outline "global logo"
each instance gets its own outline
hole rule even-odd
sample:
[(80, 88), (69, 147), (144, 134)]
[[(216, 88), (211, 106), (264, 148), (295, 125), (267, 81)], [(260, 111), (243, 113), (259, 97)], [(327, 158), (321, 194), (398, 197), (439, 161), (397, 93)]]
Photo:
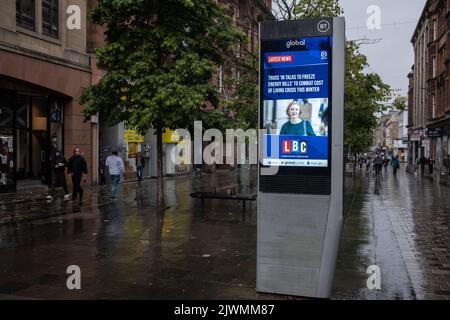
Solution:
[(286, 43), (286, 47), (289, 48), (295, 46), (304, 46), (306, 43), (304, 39), (302, 40), (290, 40), (287, 42)]
[(322, 33), (328, 32), (330, 30), (331, 26), (330, 22), (326, 20), (322, 20), (318, 23), (317, 27), (318, 31)]

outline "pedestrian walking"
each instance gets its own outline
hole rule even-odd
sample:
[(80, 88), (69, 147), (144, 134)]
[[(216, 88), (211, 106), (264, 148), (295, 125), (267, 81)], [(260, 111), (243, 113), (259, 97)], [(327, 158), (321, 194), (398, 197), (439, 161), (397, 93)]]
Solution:
[(397, 171), (399, 167), (400, 166), (399, 161), (394, 155), (391, 161), (391, 165), (393, 168), (393, 174), (396, 175), (397, 173)]
[(366, 172), (368, 172), (370, 169), (371, 164), (371, 160), (369, 156), (368, 158), (365, 159), (366, 168)]
[(387, 168), (389, 164), (389, 159), (386, 157), (385, 156), (383, 160), (384, 172), (387, 173)]
[(380, 175), (383, 164), (383, 158), (382, 160), (381, 156), (377, 156), (374, 161), (375, 173), (376, 176), (378, 176)]
[(432, 175), (434, 170), (434, 162), (435, 162), (433, 157), (430, 157), (428, 161), (429, 168), (429, 172), (431, 176)]
[(137, 169), (136, 174), (139, 182), (143, 180), (143, 171), (145, 166), (145, 162), (146, 160), (144, 156), (141, 152), (138, 152), (136, 158), (136, 163)]
[(105, 164), (109, 169), (112, 184), (111, 191), (111, 199), (116, 199), (117, 187), (120, 181), (120, 177), (125, 171), (123, 160), (118, 156), (118, 152), (113, 150), (112, 155), (111, 155), (107, 157)]
[[(54, 183), (53, 187), (62, 187), (64, 192), (64, 200), (68, 200), (70, 196), (67, 185), (65, 173), (66, 169), (67, 166), (68, 168), (68, 163), (67, 161), (60, 151), (56, 151), (54, 155), (53, 161), (52, 164), (54, 175)], [(53, 192), (55, 196), (56, 196), (56, 192)]]
[(68, 173), (72, 178), (73, 187), (72, 200), (75, 201), (79, 193), (79, 199), (81, 203), (84, 191), (82, 187), (81, 188), (81, 184), (82, 178), (86, 183), (86, 177), (88, 172), (87, 169), (87, 164), (84, 158), (81, 154), (80, 148), (74, 148), (72, 157), (69, 159), (68, 168)]
[(421, 174), (424, 175), (425, 171), (425, 166), (428, 162), (427, 158), (424, 156), (423, 156), (419, 159), (419, 163), (421, 168)]
[(100, 181), (100, 185), (104, 185), (106, 182), (106, 175), (105, 177), (106, 166), (105, 161), (106, 163), (106, 155), (107, 149), (104, 150), (104, 151), (100, 153), (99, 158), (99, 169)]

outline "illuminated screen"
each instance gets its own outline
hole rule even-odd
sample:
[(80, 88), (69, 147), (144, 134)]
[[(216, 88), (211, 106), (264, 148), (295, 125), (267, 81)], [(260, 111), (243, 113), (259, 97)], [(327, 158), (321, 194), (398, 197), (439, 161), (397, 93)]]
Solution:
[(331, 108), (329, 101), (331, 86), (329, 78), (331, 63), (332, 36), (324, 37), (300, 38), (266, 41), (261, 42), (262, 56), (262, 120), (261, 127), (266, 130), (263, 139), (263, 165), (289, 166), (300, 167), (327, 167), (329, 160), (329, 143), (328, 139)]

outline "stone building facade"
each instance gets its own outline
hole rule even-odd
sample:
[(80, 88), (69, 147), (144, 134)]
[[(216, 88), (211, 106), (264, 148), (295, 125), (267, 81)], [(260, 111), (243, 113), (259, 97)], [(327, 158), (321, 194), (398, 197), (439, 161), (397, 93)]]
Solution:
[(434, 178), (447, 183), (450, 164), (450, 91), (449, 85), (450, 43), (448, 39), (450, 23), (450, 0), (427, 0), (411, 41), (414, 48), (414, 67), (408, 76), (410, 80), (409, 90), (410, 120), (409, 126), (410, 146), (410, 166), (415, 165), (418, 159), (423, 156), (435, 162)]
[(19, 187), (31, 184), (47, 183), (52, 180), (50, 162), (56, 149), (62, 151), (66, 157), (71, 156), (73, 148), (80, 147), (88, 164), (88, 183), (95, 183), (97, 178), (97, 126), (95, 118), (87, 122), (82, 114), (82, 107), (78, 101), (83, 89), (91, 85), (93, 80), (90, 55), (87, 46), (88, 40), (86, 14), (88, 0), (1, 0), (0, 5), (0, 143), (2, 157), (0, 191), (12, 191)]

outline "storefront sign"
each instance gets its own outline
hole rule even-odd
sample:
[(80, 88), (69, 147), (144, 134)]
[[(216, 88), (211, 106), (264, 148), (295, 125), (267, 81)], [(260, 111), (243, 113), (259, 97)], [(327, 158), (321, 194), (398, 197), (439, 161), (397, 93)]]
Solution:
[(407, 148), (407, 146), (408, 145), (404, 144), (403, 140), (394, 140), (394, 148), (399, 149), (403, 148)]
[(449, 136), (450, 134), (450, 127), (445, 127), (444, 129), (443, 127), (442, 134), (444, 136)]
[(138, 151), (138, 143), (136, 142), (128, 142), (128, 158), (136, 158)]
[(442, 136), (442, 128), (428, 128), (427, 133), (427, 137), (432, 138), (437, 138)]
[(144, 142), (144, 138), (143, 136), (138, 134), (136, 130), (129, 129), (125, 129), (127, 130), (124, 130), (124, 141), (127, 142), (135, 142), (140, 143)]
[(167, 128), (166, 128), (162, 135), (162, 142), (165, 143), (177, 143), (180, 141), (180, 137), (178, 134), (171, 130)]
[(423, 134), (422, 130), (415, 130), (411, 133), (410, 140), (411, 141), (420, 141)]

